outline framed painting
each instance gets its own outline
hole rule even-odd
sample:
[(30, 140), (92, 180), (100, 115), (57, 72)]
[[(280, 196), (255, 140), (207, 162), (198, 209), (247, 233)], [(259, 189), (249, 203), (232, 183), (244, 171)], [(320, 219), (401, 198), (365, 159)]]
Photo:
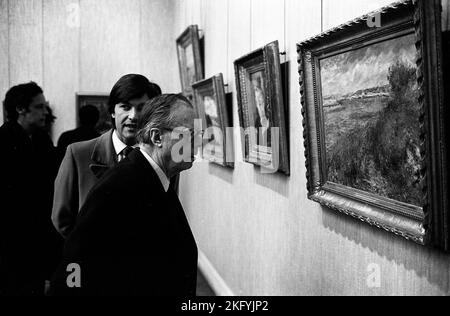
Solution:
[(80, 92), (76, 94), (76, 105), (77, 123), (77, 127), (81, 126), (80, 125), (79, 118), (79, 111), (83, 106), (88, 105), (92, 105), (96, 107), (99, 111), (99, 120), (96, 125), (95, 130), (100, 134), (104, 133), (112, 128), (111, 116), (108, 110), (108, 104), (109, 94), (105, 93)]
[[(449, 249), (447, 174), (446, 152), (443, 125), (443, 94), (441, 60), (440, 4), (438, 0), (414, 1), (407, 0), (395, 3), (298, 44), (301, 96), (309, 198), (323, 205), (419, 243)], [(378, 17), (382, 23), (375, 27), (369, 22)]]
[(281, 172), (287, 175), (290, 173), (289, 162), (288, 139), (285, 109), (283, 99), (283, 94), (278, 42), (275, 41), (247, 55), (240, 58), (234, 62), (235, 68), (237, 93), (239, 114), (241, 125), (244, 129), (244, 161), (260, 166), (269, 172)]
[(234, 168), (233, 137), (232, 123), (228, 115), (229, 111), (227, 107), (222, 73), (211, 78), (197, 82), (193, 86), (195, 106), (199, 117), (201, 117), (204, 143), (203, 141), (202, 154), (203, 158), (217, 164), (226, 167)]
[(203, 67), (202, 63), (200, 45), (198, 27), (197, 25), (191, 25), (179, 36), (176, 42), (177, 46), (178, 59), (181, 83), (183, 94), (192, 100), (193, 97), (192, 84), (203, 79)]

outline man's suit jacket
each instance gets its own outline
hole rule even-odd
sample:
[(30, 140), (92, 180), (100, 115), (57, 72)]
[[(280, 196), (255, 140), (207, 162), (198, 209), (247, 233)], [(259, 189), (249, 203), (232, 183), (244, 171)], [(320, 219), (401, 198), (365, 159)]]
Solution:
[(15, 295), (31, 294), (30, 283), (42, 284), (46, 277), (50, 277), (59, 262), (58, 249), (62, 242), (60, 237), (54, 230), (50, 218), (53, 196), (53, 185), (57, 170), (55, 149), (49, 136), (43, 131), (36, 131), (30, 138), (17, 122), (9, 121), (0, 128), (0, 275), (0, 294)]
[[(76, 226), (66, 241), (63, 262), (55, 276), (51, 293), (55, 295), (148, 295), (195, 296), (197, 267), (197, 247), (179, 199), (172, 188), (166, 193), (156, 173), (141, 152), (136, 149), (122, 162), (106, 174), (91, 191), (78, 217)], [(69, 274), (66, 270), (69, 263), (77, 263), (81, 268), (81, 288), (68, 288), (65, 280)]]
[(52, 221), (56, 229), (66, 238), (75, 225), (76, 217), (86, 198), (89, 192), (102, 176), (111, 168), (117, 164), (117, 156), (113, 145), (112, 138), (113, 129), (97, 138), (92, 140), (73, 144), (68, 147), (64, 158), (61, 164), (55, 183), (54, 197), (52, 215)]

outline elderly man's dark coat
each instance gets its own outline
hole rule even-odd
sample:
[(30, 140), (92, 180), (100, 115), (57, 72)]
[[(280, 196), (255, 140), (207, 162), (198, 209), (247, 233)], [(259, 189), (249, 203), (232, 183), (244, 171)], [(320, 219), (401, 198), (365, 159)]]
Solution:
[[(156, 173), (141, 152), (136, 149), (121, 163), (110, 171), (94, 186), (81, 210), (74, 230), (69, 236), (66, 243), (63, 262), (55, 276), (52, 294), (57, 295), (154, 295), (195, 296), (197, 267), (197, 247), (179, 199), (172, 188), (166, 193)], [(81, 269), (81, 288), (69, 288), (66, 282), (70, 272), (65, 271), (69, 263), (78, 263)]]

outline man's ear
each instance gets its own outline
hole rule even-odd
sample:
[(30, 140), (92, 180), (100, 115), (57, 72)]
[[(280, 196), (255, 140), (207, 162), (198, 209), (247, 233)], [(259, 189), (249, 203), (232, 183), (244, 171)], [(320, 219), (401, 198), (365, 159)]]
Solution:
[(19, 115), (26, 113), (26, 111), (25, 107), (21, 106), (23, 105), (18, 105), (17, 107), (16, 105), (16, 110)]
[(162, 138), (162, 134), (160, 130), (156, 128), (154, 128), (150, 130), (150, 139), (154, 146), (161, 148), (162, 146), (163, 141)]

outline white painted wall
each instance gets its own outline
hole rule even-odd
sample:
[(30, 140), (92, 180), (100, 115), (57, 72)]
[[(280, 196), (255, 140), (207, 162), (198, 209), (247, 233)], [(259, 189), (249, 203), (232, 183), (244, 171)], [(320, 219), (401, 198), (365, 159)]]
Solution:
[[(75, 93), (79, 91), (88, 92), (109, 92), (116, 81), (123, 75), (129, 73), (141, 73), (160, 85), (164, 92), (178, 92), (180, 88), (175, 44), (174, 15), (175, 0), (0, 0), (0, 97), (2, 101), (8, 88), (14, 85), (32, 80), (41, 86), (57, 117), (53, 138), (55, 143), (61, 133), (76, 126)], [(0, 123), (4, 122), (1, 108), (0, 113)]]

